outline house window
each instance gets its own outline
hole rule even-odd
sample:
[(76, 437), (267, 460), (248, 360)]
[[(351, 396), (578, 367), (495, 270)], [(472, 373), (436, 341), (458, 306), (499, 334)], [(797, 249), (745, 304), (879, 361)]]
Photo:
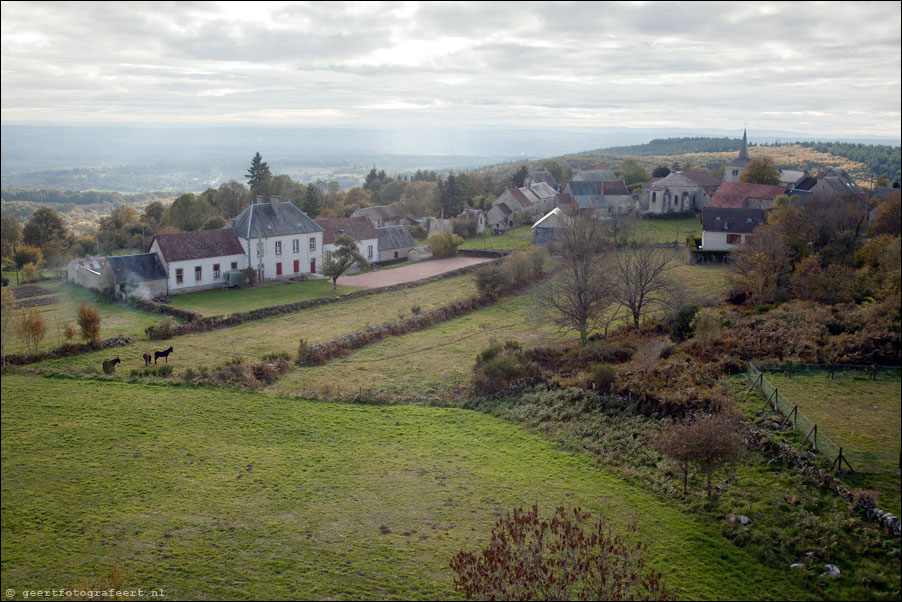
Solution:
[(727, 237), (727, 244), (739, 244), (741, 241), (741, 235), (737, 234), (728, 234)]
[(276, 263), (276, 275), (282, 275), (282, 264), (283, 263), (280, 262)]
[(280, 255), (282, 251), (282, 246), (281, 241), (276, 241), (275, 244), (275, 253), (276, 255)]
[(184, 279), (183, 273), (183, 269), (177, 267), (176, 272), (176, 283), (179, 284), (183, 283)]
[(231, 262), (231, 270), (234, 271), (238, 269), (238, 263), (236, 262)]
[(721, 216), (716, 216), (715, 219), (715, 221), (721, 221)]
[(311, 251), (315, 251), (316, 249), (316, 239), (312, 237), (309, 240), (309, 250)]
[(202, 278), (202, 267), (200, 266), (196, 266), (195, 269), (195, 280), (199, 282)]
[(394, 258), (398, 258), (399, 256), (398, 251), (395, 251), (394, 254)]
[(295, 253), (299, 253), (299, 239), (293, 239), (293, 252)]
[(214, 264), (213, 268), (214, 278), (220, 278), (221, 272), (220, 268), (220, 264)]
[(373, 247), (374, 246), (370, 245), (368, 247), (368, 259), (372, 259), (373, 255)]
[(731, 171), (733, 176), (737, 176), (739, 172), (737, 171), (739, 170), (735, 169)]
[(652, 203), (656, 203), (656, 192), (653, 192), (651, 201)]

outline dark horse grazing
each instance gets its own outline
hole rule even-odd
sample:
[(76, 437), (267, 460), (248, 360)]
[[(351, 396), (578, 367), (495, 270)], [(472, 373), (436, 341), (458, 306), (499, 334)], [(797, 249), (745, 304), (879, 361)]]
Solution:
[(112, 360), (104, 360), (102, 363), (103, 370), (105, 374), (111, 374), (114, 372), (116, 364), (122, 363), (119, 357)]
[(142, 356), (145, 362), (145, 366), (149, 366), (151, 362), (152, 358), (152, 357), (149, 352), (145, 352)]
[(168, 357), (173, 351), (173, 347), (170, 347), (164, 351), (154, 351), (154, 363), (156, 364), (159, 357), (166, 359), (166, 363), (168, 363)]

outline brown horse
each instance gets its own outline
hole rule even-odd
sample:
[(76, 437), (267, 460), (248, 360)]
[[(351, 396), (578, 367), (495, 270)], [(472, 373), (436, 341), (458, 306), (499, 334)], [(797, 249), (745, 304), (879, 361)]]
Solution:
[(119, 357), (112, 360), (104, 360), (102, 363), (103, 372), (106, 374), (113, 374), (116, 364), (122, 363)]
[(151, 363), (152, 357), (149, 352), (145, 352), (142, 356), (145, 362), (145, 366), (149, 366)]
[(168, 357), (173, 351), (173, 347), (170, 346), (169, 348), (163, 351), (155, 351), (154, 356), (154, 362), (156, 365), (158, 357), (163, 357), (168, 365)]

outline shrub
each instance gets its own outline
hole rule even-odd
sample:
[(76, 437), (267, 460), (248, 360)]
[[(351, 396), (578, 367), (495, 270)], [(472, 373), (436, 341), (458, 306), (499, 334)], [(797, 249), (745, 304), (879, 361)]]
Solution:
[(617, 376), (617, 371), (615, 367), (609, 364), (599, 363), (592, 366), (589, 375), (589, 384), (593, 390), (601, 394), (610, 394), (615, 388)]
[(506, 287), (510, 285), (509, 275), (501, 266), (495, 265), (491, 265), (475, 272), (474, 277), (477, 290), (484, 295), (496, 296)]
[(427, 244), (432, 250), (434, 257), (447, 257), (455, 255), (459, 246), (465, 241), (459, 236), (450, 232), (430, 235), (427, 240)]
[(411, 306), (411, 311), (414, 316), (420, 315), (421, 309), (420, 305), (415, 304)]
[(306, 338), (299, 338), (297, 363), (301, 364), (305, 363), (308, 357), (310, 350), (310, 344)]
[(672, 338), (677, 341), (683, 341), (689, 339), (692, 334), (692, 328), (691, 324), (693, 319), (700, 308), (698, 305), (691, 304), (683, 306), (675, 316), (669, 320), (668, 327)]
[(37, 280), (39, 276), (39, 272), (36, 264), (30, 262), (25, 264), (22, 268), (20, 273), (22, 282), (33, 282)]
[(478, 554), (461, 551), (450, 562), (456, 589), (468, 599), (489, 600), (670, 600), (674, 598), (663, 585), (661, 574), (647, 567), (646, 546), (637, 539), (637, 527), (632, 523), (623, 534), (616, 532), (602, 516), (595, 524), (588, 525), (590, 515), (577, 507), (569, 511), (559, 506), (550, 520), (539, 518), (537, 505), (528, 511), (518, 508), (495, 523), (489, 545)]
[(147, 326), (145, 330), (148, 339), (155, 340), (163, 340), (171, 338), (176, 335), (176, 325), (171, 316), (164, 316), (159, 323)]
[(93, 343), (99, 342), (101, 325), (101, 318), (98, 312), (92, 307), (87, 306), (84, 299), (77, 313), (77, 322), (79, 326), (82, 339), (87, 343)]
[(28, 355), (32, 355), (36, 353), (40, 344), (46, 333), (46, 328), (41, 311), (37, 307), (33, 307), (27, 311), (21, 314), (19, 320), (16, 325), (15, 330), (17, 337), (25, 343)]
[(243, 283), (248, 286), (255, 286), (257, 279), (257, 272), (253, 267), (249, 267), (241, 270), (243, 278)]
[(709, 345), (719, 333), (722, 327), (723, 321), (719, 311), (713, 308), (703, 308), (698, 311), (692, 320), (690, 326), (703, 345)]
[(518, 343), (514, 341), (509, 341), (503, 344), (496, 342), (491, 343), (489, 347), (478, 354), (474, 370), (474, 386), (478, 394), (494, 394), (510, 386), (515, 380), (533, 377), (538, 374), (538, 367), (534, 362), (530, 361)]
[(64, 337), (67, 342), (71, 342), (78, 334), (78, 330), (75, 325), (71, 322), (67, 322), (64, 327)]
[(527, 257), (530, 268), (530, 277), (533, 279), (541, 278), (545, 272), (545, 264), (548, 256), (547, 249), (544, 247), (533, 245), (526, 252)]
[(507, 281), (512, 285), (519, 285), (525, 283), (531, 278), (532, 266), (529, 256), (525, 251), (518, 251), (506, 257), (502, 265), (502, 269), (506, 276)]

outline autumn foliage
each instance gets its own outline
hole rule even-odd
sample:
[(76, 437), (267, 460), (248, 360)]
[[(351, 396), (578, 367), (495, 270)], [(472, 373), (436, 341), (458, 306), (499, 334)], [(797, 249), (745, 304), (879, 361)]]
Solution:
[(495, 524), (489, 545), (479, 553), (460, 551), (450, 562), (456, 589), (468, 599), (485, 600), (669, 600), (674, 599), (662, 582), (661, 574), (647, 566), (646, 547), (637, 537), (637, 528), (633, 523), (622, 533), (615, 531), (603, 517), (589, 525), (590, 514), (578, 508), (568, 510), (558, 507), (551, 519), (541, 519), (536, 505), (530, 510), (516, 509)]

